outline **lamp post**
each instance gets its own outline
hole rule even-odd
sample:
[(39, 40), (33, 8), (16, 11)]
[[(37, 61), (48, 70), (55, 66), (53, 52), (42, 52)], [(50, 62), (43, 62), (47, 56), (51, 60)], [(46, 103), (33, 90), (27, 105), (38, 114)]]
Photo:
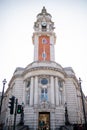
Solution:
[(79, 83), (81, 95), (82, 102), (83, 110), (84, 120), (85, 128), (86, 130), (86, 116), (85, 107), (84, 100), (84, 96), (82, 91), (81, 82), (82, 81), (80, 77), (79, 79)]
[(2, 104), (4, 96), (4, 91), (5, 85), (7, 82), (5, 78), (2, 82), (3, 82), (3, 87), (1, 99), (0, 109), (0, 113), (1, 115)]

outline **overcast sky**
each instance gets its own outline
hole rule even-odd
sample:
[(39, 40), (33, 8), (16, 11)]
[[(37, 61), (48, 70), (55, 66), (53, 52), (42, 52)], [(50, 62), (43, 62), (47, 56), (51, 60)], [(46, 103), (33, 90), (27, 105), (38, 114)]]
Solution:
[(55, 24), (55, 32), (57, 37), (56, 41), (55, 50), (55, 61), (61, 65), (63, 67), (72, 67), (78, 79), (80, 76), (82, 80), (82, 88), (85, 95), (87, 95), (87, 0), (0, 0), (0, 91), (2, 91), (2, 86), (3, 86), (2, 82), (5, 77), (7, 81), (6, 87), (6, 89), (16, 67), (25, 67), (32, 62), (33, 62), (34, 51), (34, 47), (32, 43), (32, 35), (34, 31), (33, 28), (34, 22), (36, 21), (36, 17), (38, 13), (40, 13), (44, 5), (46, 7), (48, 14), (49, 12), (52, 16), (52, 20)]

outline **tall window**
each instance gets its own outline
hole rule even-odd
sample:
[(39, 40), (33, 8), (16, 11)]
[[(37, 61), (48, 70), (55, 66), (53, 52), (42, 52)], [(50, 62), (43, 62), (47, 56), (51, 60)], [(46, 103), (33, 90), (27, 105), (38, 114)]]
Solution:
[(29, 105), (30, 103), (30, 81), (29, 79), (26, 83), (26, 97), (25, 95), (26, 99), (26, 104)]
[(61, 80), (58, 81), (59, 89), (59, 104), (61, 105), (63, 102), (62, 97), (63, 99), (62, 95), (63, 97), (63, 81)]
[(26, 88), (29, 88), (30, 86), (30, 81), (31, 80), (27, 81)]
[(48, 92), (47, 88), (42, 88), (41, 91), (41, 101), (48, 101)]
[(46, 52), (44, 51), (42, 54), (42, 58), (44, 58), (45, 60), (46, 56)]
[(30, 101), (30, 90), (28, 91), (26, 91), (26, 104), (29, 105)]
[(60, 89), (64, 88), (63, 87), (63, 81), (59, 80), (58, 83)]

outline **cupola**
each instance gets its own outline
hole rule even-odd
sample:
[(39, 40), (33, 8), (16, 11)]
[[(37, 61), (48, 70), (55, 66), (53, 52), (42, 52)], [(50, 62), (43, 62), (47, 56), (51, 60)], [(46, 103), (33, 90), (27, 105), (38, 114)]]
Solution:
[(37, 16), (37, 20), (34, 24), (34, 30), (38, 32), (38, 31), (47, 32), (45, 31), (49, 32), (54, 30), (54, 22), (52, 22), (51, 18), (52, 18), (51, 14), (48, 13), (45, 7), (44, 6), (41, 12), (41, 14), (40, 12)]

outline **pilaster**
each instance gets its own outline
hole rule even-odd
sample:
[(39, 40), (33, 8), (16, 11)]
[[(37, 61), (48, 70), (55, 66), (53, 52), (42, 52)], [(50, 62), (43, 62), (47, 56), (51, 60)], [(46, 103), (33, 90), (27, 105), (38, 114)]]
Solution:
[(55, 103), (54, 102), (54, 79), (52, 75), (50, 78), (50, 88), (51, 86), (50, 90), (51, 94), (50, 92), (51, 96), (51, 104), (53, 108)]
[(38, 35), (35, 35), (34, 38), (34, 61), (37, 61), (38, 59)]
[(33, 77), (31, 77), (31, 81), (30, 92), (30, 106), (34, 105), (33, 104), (33, 96), (34, 98), (33, 89), (34, 84), (33, 81)]
[(59, 90), (58, 79), (59, 78), (55, 77), (55, 90), (56, 102), (56, 106), (60, 105), (59, 104)]
[(54, 35), (51, 35), (50, 38), (50, 60), (52, 61), (56, 60), (55, 59), (54, 53), (55, 55), (54, 50)]
[(23, 84), (24, 84), (23, 87), (23, 102), (25, 105), (25, 93), (26, 81), (24, 81)]
[(34, 97), (34, 106), (37, 106), (38, 104), (38, 78), (39, 77), (35, 76), (35, 82), (34, 86), (35, 90)]
[(64, 101), (63, 101), (65, 105), (66, 99), (66, 92), (65, 83), (63, 81), (63, 93)]

